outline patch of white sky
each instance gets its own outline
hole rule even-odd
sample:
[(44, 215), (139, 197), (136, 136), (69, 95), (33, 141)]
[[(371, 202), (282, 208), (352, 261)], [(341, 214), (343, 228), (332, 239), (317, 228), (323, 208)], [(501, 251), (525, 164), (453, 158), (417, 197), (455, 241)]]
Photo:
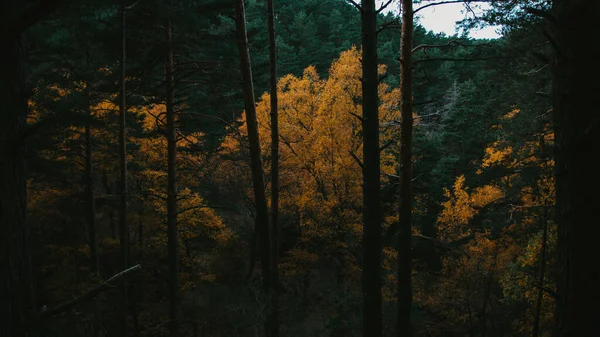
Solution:
[[(427, 29), (437, 33), (444, 33), (449, 36), (456, 34), (460, 35), (463, 33), (456, 23), (466, 18), (471, 18), (475, 15), (479, 16), (488, 8), (488, 4), (471, 4), (469, 9), (462, 3), (451, 3), (428, 7), (419, 11), (416, 15), (416, 21)], [(489, 26), (482, 28), (475, 28), (468, 31), (468, 36), (473, 38), (482, 39), (491, 39), (500, 37), (500, 27), (496, 26)], [(390, 12), (399, 13), (399, 0), (394, 0), (383, 12)], [(379, 6), (388, 0), (378, 0)], [(416, 4), (414, 6), (415, 10), (424, 4)], [(425, 5), (436, 1), (424, 1)]]

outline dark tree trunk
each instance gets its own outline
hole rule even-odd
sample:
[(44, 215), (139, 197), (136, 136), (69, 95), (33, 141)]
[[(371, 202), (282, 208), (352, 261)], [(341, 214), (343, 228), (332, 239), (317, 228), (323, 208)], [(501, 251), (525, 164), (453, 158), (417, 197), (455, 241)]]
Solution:
[(380, 158), (378, 102), (378, 70), (377, 47), (377, 13), (375, 7), (375, 0), (363, 0), (361, 6), (362, 38), (362, 97), (363, 157), (363, 219), (364, 223), (363, 238), (363, 336), (382, 336), (381, 264), (382, 248), (381, 230), (383, 221), (380, 188)]
[(600, 271), (590, 259), (597, 255), (597, 236), (592, 234), (593, 229), (600, 221), (600, 163), (597, 159), (600, 155), (600, 69), (600, 45), (587, 37), (599, 35), (600, 2), (596, 0), (554, 0), (553, 13), (556, 23), (552, 25), (552, 40), (557, 50), (553, 70), (553, 100), (555, 143), (556, 205), (556, 220), (558, 232), (557, 250), (558, 268), (557, 293), (557, 327), (556, 336), (600, 336), (600, 325), (597, 321), (600, 316), (600, 289), (598, 285)]
[(548, 231), (547, 210), (545, 206), (542, 209), (542, 214), (540, 218), (542, 223), (543, 229), (541, 246), (540, 259), (540, 269), (538, 279), (538, 283), (540, 287), (537, 294), (535, 311), (534, 316), (534, 321), (532, 331), (532, 337), (538, 337), (540, 328), (540, 320), (544, 293), (542, 287), (545, 287), (545, 273), (546, 259), (547, 243)]
[[(128, 192), (127, 187), (127, 166), (126, 133), (126, 108), (125, 75), (126, 47), (126, 15), (125, 0), (122, 0), (120, 13), (121, 19), (121, 37), (120, 74), (119, 113), (119, 149), (120, 183), (119, 187), (120, 203), (120, 211), (119, 232), (121, 267), (122, 270), (126, 270), (129, 266), (129, 227), (127, 221), (127, 196)], [(121, 336), (125, 337), (128, 336), (128, 288), (128, 282), (124, 281), (122, 286), (121, 311)]]
[(413, 8), (412, 0), (402, 0), (401, 62), (401, 77), (400, 81), (401, 101), (401, 120), (400, 175), (399, 218), (398, 269), (397, 290), (398, 312), (398, 336), (412, 336), (411, 321), (412, 293), (412, 261), (411, 252), (412, 226), (411, 222), (412, 214), (412, 144), (413, 122), (413, 99), (412, 94), (413, 90), (412, 71), (413, 64), (412, 60)]
[(270, 268), (271, 274), (271, 311), (269, 329), (269, 336), (274, 337), (279, 336), (279, 317), (278, 270), (278, 228), (279, 206), (279, 142), (278, 119), (277, 66), (277, 60), (275, 36), (275, 32), (274, 9), (273, 0), (267, 0), (269, 44), (270, 72), (270, 98), (271, 120), (271, 192), (271, 223), (270, 242), (271, 264)]
[[(99, 272), (99, 266), (98, 249), (96, 233), (96, 216), (95, 193), (95, 188), (93, 162), (93, 138), (91, 125), (93, 117), (91, 109), (91, 91), (89, 84), (86, 88), (87, 96), (86, 119), (84, 139), (85, 155), (85, 173), (84, 171), (85, 187), (86, 219), (88, 227), (88, 236), (90, 252), (90, 267), (92, 272), (98, 274)], [(89, 54), (88, 56), (88, 69), (89, 67)]]
[[(19, 337), (24, 335), (27, 306), (29, 294), (26, 284), (28, 268), (25, 248), (27, 231), (25, 219), (26, 197), (25, 154), (25, 146), (22, 135), (26, 128), (27, 100), (25, 77), (25, 43), (21, 37), (1, 39), (0, 74), (0, 114), (1, 118), (0, 127), (0, 237), (1, 242), (0, 251), (0, 300), (2, 304), (0, 311), (0, 336)], [(16, 4), (20, 1), (4, 1), (0, 7), (3, 17), (7, 18), (17, 13), (20, 7)]]
[[(116, 239), (116, 230), (114, 218), (114, 209), (111, 204), (108, 211), (109, 213), (109, 227), (111, 234), (111, 238)], [(113, 192), (110, 184), (109, 184), (107, 175), (106, 171), (102, 171), (102, 182), (107, 195), (111, 196)]]
[(256, 210), (256, 225), (260, 250), (260, 255), (262, 270), (262, 278), (265, 289), (270, 289), (270, 242), (268, 205), (265, 192), (264, 181), (264, 175), (259, 138), (254, 96), (251, 66), (246, 29), (246, 24), (244, 4), (244, 0), (238, 0), (235, 4), (235, 16), (236, 24), (237, 44), (239, 55), (243, 86), (245, 110), (250, 150), (250, 155), (253, 186)]
[(144, 209), (145, 205), (143, 203), (139, 206), (140, 208), (138, 211), (138, 229), (137, 227), (138, 233), (138, 241), (139, 249), (142, 249), (144, 242), (144, 233), (143, 229), (144, 213)]
[(171, 23), (169, 20), (166, 25), (166, 37), (167, 41), (166, 62), (166, 98), (167, 130), (168, 152), (168, 175), (167, 198), (167, 215), (168, 249), (169, 277), (170, 306), (169, 310), (170, 320), (170, 328), (171, 337), (178, 337), (180, 333), (180, 309), (178, 250), (177, 208), (176, 168), (177, 144), (176, 119), (174, 101), (173, 56)]

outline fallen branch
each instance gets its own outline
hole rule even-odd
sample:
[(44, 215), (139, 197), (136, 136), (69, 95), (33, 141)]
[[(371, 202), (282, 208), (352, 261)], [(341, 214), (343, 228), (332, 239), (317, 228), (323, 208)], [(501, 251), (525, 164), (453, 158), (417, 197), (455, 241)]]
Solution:
[(98, 295), (104, 291), (114, 287), (114, 282), (119, 281), (133, 271), (140, 270), (141, 266), (139, 264), (122, 271), (121, 271), (99, 285), (83, 294), (71, 300), (59, 305), (52, 309), (48, 310), (44, 307), (40, 313), (40, 317), (45, 318), (51, 317), (69, 310), (78, 304), (85, 301), (93, 298)]

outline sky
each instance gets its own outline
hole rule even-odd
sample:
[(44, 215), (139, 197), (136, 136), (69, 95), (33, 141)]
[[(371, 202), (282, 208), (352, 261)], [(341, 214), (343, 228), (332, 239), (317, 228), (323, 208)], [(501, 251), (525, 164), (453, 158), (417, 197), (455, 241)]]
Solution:
[[(467, 16), (472, 17), (473, 14), (465, 10), (465, 5), (457, 3), (434, 6), (424, 9), (417, 14), (418, 20), (425, 28), (436, 33), (445, 33), (448, 35), (455, 35), (455, 26), (456, 21), (460, 21)], [(483, 29), (474, 29), (469, 32), (469, 36), (473, 38), (496, 38), (500, 36), (497, 31), (500, 27), (487, 27)], [(385, 10), (399, 13), (399, 1), (395, 1)], [(477, 6), (470, 5), (475, 13), (480, 13), (486, 7), (482, 5)], [(415, 10), (420, 5), (414, 5)], [(378, 0), (380, 4), (384, 0)]]

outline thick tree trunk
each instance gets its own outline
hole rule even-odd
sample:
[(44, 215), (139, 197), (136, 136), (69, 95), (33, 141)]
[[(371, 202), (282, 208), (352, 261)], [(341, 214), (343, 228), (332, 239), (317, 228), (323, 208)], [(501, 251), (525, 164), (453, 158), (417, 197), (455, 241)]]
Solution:
[[(27, 102), (25, 80), (25, 45), (21, 36), (14, 38), (7, 38), (0, 41), (1, 50), (0, 61), (0, 112), (1, 119), (0, 126), (0, 240), (0, 300), (2, 304), (0, 308), (0, 335), (10, 337), (24, 336), (26, 328), (25, 322), (27, 314), (28, 290), (26, 284), (28, 266), (26, 256), (26, 226), (25, 217), (26, 195), (25, 158), (25, 145), (22, 138), (22, 134), (26, 129)], [(7, 18), (17, 13), (20, 8), (17, 1), (4, 1), (0, 7), (3, 16)]]
[(275, 32), (274, 9), (273, 0), (267, 0), (269, 46), (270, 70), (270, 98), (271, 120), (271, 207), (271, 221), (270, 242), (271, 264), (270, 268), (271, 274), (271, 311), (269, 327), (269, 336), (274, 337), (279, 336), (279, 317), (278, 270), (278, 228), (279, 206), (279, 147), (278, 114), (277, 71), (277, 60), (275, 36)]
[(179, 273), (177, 211), (176, 165), (177, 145), (176, 119), (174, 101), (173, 56), (171, 23), (169, 20), (166, 25), (167, 52), (166, 53), (166, 98), (167, 130), (168, 152), (168, 175), (167, 198), (167, 215), (168, 249), (169, 277), (170, 306), (169, 311), (170, 317), (171, 337), (178, 337), (180, 333), (180, 314)]
[(364, 221), (363, 240), (363, 336), (382, 336), (381, 266), (382, 252), (382, 244), (381, 229), (383, 220), (380, 187), (380, 158), (378, 102), (378, 70), (377, 47), (377, 13), (375, 7), (375, 0), (363, 0), (361, 5), (362, 39), (362, 97), (363, 157), (363, 217)]
[(557, 327), (556, 336), (600, 336), (600, 325), (597, 321), (600, 316), (600, 289), (598, 285), (600, 270), (589, 260), (598, 255), (597, 236), (592, 234), (593, 229), (600, 221), (600, 173), (600, 161), (596, 160), (600, 155), (600, 70), (598, 62), (600, 58), (600, 44), (589, 40), (587, 36), (596, 36), (600, 33), (597, 21), (600, 16), (600, 2), (596, 0), (554, 0), (553, 13), (556, 23), (552, 25), (553, 43), (557, 49), (553, 70), (553, 101), (555, 140), (556, 200), (556, 221), (558, 230), (557, 253), (558, 265), (557, 296)]
[[(125, 75), (126, 47), (126, 15), (125, 0), (122, 0), (120, 13), (121, 19), (121, 35), (120, 76), (119, 111), (119, 149), (120, 183), (120, 213), (119, 232), (121, 267), (125, 271), (129, 266), (129, 227), (127, 221), (127, 214), (128, 210), (127, 205), (127, 166), (126, 133), (126, 108)], [(125, 337), (128, 336), (128, 326), (127, 322), (128, 312), (128, 283), (124, 282), (122, 287), (121, 310), (121, 336)]]
[(412, 278), (412, 263), (411, 250), (412, 226), (411, 222), (412, 214), (412, 144), (413, 122), (413, 100), (412, 93), (413, 89), (412, 74), (413, 64), (412, 60), (413, 8), (412, 0), (402, 0), (401, 62), (401, 77), (400, 81), (401, 101), (401, 116), (402, 122), (401, 126), (400, 171), (399, 223), (397, 298), (398, 304), (398, 336), (411, 336)]
[(244, 4), (244, 0), (238, 0), (235, 4), (235, 12), (237, 43), (239, 55), (243, 86), (246, 119), (250, 149), (252, 178), (256, 210), (256, 226), (259, 242), (263, 284), (266, 289), (270, 288), (270, 242), (268, 206), (265, 192), (264, 179), (264, 175), (259, 138), (254, 96), (251, 66), (246, 29), (246, 24)]

